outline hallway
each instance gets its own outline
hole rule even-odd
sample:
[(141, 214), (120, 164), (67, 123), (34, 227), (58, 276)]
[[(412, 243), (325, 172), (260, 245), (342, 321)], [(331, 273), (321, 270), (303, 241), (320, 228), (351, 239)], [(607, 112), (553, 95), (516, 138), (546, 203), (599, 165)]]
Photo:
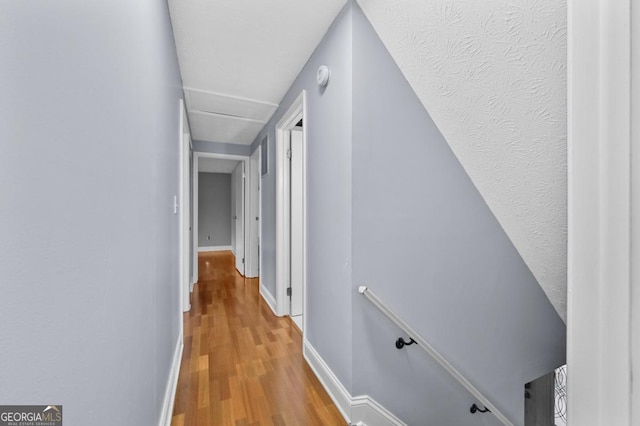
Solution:
[(236, 426), (263, 425), (344, 425), (345, 421), (302, 357), (302, 335), (287, 317), (281, 318), (275, 316), (259, 294), (258, 279), (244, 279), (236, 270), (231, 252), (199, 253), (199, 266), (200, 276), (192, 294), (192, 310), (184, 315), (185, 344), (177, 389), (172, 422), (172, 426), (195, 425), (232, 425)]

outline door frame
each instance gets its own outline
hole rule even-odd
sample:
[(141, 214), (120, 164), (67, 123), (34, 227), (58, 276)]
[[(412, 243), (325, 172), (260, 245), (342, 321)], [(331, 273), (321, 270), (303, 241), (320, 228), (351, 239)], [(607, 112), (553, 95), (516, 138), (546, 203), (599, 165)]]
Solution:
[[(247, 202), (248, 192), (246, 187), (248, 186), (247, 171), (247, 162), (239, 162), (231, 174), (232, 194), (232, 210), (234, 214), (232, 217), (232, 249), (235, 259), (235, 269), (244, 277), (246, 277), (246, 268), (248, 260), (247, 247), (248, 234), (246, 231), (248, 225)], [(242, 240), (242, 253), (238, 253), (239, 240)], [(240, 229), (241, 238), (237, 237), (238, 229)], [(240, 211), (237, 210), (238, 204), (240, 205)], [(239, 188), (239, 194), (235, 191)], [(240, 180), (239, 185), (236, 179)]]
[[(286, 219), (291, 224), (287, 229), (289, 236), (289, 255), (291, 260), (290, 269), (289, 285), (292, 290), (292, 294), (289, 298), (290, 304), (290, 314), (291, 318), (300, 314), (304, 320), (304, 290), (302, 279), (298, 274), (300, 281), (294, 280), (294, 270), (299, 274), (304, 274), (303, 263), (302, 257), (304, 253), (294, 253), (294, 237), (297, 238), (296, 244), (302, 244), (302, 230), (303, 226), (302, 219), (303, 210), (302, 199), (304, 196), (304, 167), (302, 163), (304, 151), (303, 138), (303, 128), (296, 127), (288, 131), (290, 139), (290, 144), (288, 144), (291, 153), (289, 160), (289, 179), (290, 187), (288, 209), (285, 213)], [(294, 169), (299, 168), (297, 172), (301, 182), (295, 183)], [(299, 263), (299, 271), (296, 267), (293, 262), (296, 259)], [(302, 113), (295, 119), (302, 119)], [(298, 309), (293, 311), (294, 306)], [(297, 188), (297, 193), (293, 190)], [(295, 149), (296, 155), (293, 154)]]
[[(197, 260), (198, 246), (199, 206), (198, 202), (199, 176), (199, 158), (213, 158), (239, 161), (245, 163), (245, 171), (250, 158), (249, 156), (225, 154), (213, 153), (195, 151), (193, 152), (194, 158), (193, 174), (194, 188), (194, 198), (193, 202), (194, 208), (194, 219), (193, 223), (194, 233), (194, 265), (193, 270), (194, 278), (194, 282), (191, 286), (191, 291), (193, 291), (193, 286), (198, 280), (199, 273)], [(247, 195), (246, 186), (249, 179), (244, 179), (244, 190), (245, 206), (246, 208), (246, 199)], [(245, 230), (247, 226), (248, 216), (244, 208), (245, 212), (243, 212), (243, 217)], [(246, 265), (246, 246), (248, 237), (248, 233), (244, 232), (245, 252), (245, 267)]]
[(185, 242), (190, 232), (189, 228), (190, 204), (189, 200), (190, 194), (190, 183), (189, 179), (185, 179), (189, 172), (189, 150), (191, 146), (190, 130), (189, 129), (184, 100), (180, 98), (179, 107), (180, 112), (179, 127), (179, 194), (174, 201), (174, 214), (179, 214), (179, 283), (180, 305), (181, 309), (180, 316), (182, 329), (182, 313), (189, 311), (191, 307), (189, 294), (190, 286), (189, 269), (188, 265), (190, 258), (190, 251), (189, 244)]
[[(247, 278), (258, 278), (260, 269), (259, 263), (260, 259), (259, 254), (260, 228), (261, 216), (261, 202), (259, 189), (261, 180), (260, 147), (251, 154), (249, 161), (248, 178), (247, 180), (249, 192), (248, 196), (249, 204), (249, 242), (250, 240), (249, 251), (245, 268), (245, 274)], [(254, 168), (254, 161), (257, 163)], [(254, 220), (256, 216), (259, 220)]]
[(306, 334), (307, 292), (307, 172), (307, 133), (306, 92), (304, 89), (275, 126), (276, 188), (276, 315), (281, 316), (290, 315), (290, 306), (289, 299), (286, 294), (288, 271), (290, 271), (290, 257), (288, 240), (290, 225), (286, 212), (289, 205), (289, 197), (284, 195), (290, 194), (289, 170), (286, 145), (290, 131), (302, 117), (303, 121), (303, 153), (302, 157), (303, 177), (303, 212), (302, 216), (303, 264), (303, 334)]
[(632, 73), (632, 65), (640, 65), (640, 11), (628, 1), (588, 0), (568, 0), (568, 265), (567, 378), (568, 422), (569, 426), (613, 424), (627, 426), (640, 422), (640, 384), (631, 380), (633, 372), (640, 370), (639, 318), (640, 296), (634, 288), (639, 282), (640, 208), (640, 152), (631, 148), (640, 146), (639, 133), (640, 75)]

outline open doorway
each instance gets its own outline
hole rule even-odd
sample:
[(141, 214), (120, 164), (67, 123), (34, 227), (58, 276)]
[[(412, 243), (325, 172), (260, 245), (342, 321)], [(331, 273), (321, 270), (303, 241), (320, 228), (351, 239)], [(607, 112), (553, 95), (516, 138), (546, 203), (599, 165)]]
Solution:
[[(245, 265), (248, 261), (247, 257), (248, 251), (244, 249), (249, 246), (249, 233), (244, 231), (249, 228), (249, 215), (245, 214), (247, 202), (246, 173), (249, 157), (233, 155), (195, 152), (194, 157), (193, 177), (194, 183), (194, 253), (214, 251), (232, 251), (236, 259), (236, 268), (240, 274), (246, 275)], [(212, 199), (202, 192), (205, 184), (209, 185), (211, 191), (221, 194), (215, 187), (226, 187), (227, 195), (221, 198), (216, 196)], [(199, 276), (198, 263), (194, 262), (194, 278)], [(210, 220), (206, 221), (205, 214)]]
[(306, 245), (305, 241), (306, 173), (305, 101), (305, 92), (303, 91), (280, 121), (276, 127), (276, 170), (277, 176), (276, 205), (276, 277), (277, 311), (278, 315), (289, 315), (304, 334), (306, 296)]

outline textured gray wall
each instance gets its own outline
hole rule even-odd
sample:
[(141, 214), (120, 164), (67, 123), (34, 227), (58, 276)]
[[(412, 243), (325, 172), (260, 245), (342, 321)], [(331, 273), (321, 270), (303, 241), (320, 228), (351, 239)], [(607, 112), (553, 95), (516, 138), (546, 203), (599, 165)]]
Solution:
[(198, 236), (199, 247), (216, 246), (231, 246), (231, 174), (217, 173), (209, 173), (199, 172), (198, 198), (198, 217), (199, 223), (198, 230), (199, 238)]
[[(517, 424), (523, 423), (523, 384), (563, 364), (565, 354), (565, 326), (531, 273), (357, 5), (354, 9), (353, 89), (353, 294), (359, 285), (366, 285), (428, 340), (461, 372)], [(410, 424), (456, 425), (498, 424), (492, 415), (470, 415), (469, 407), (475, 400), (422, 351), (415, 346), (398, 352), (393, 343), (402, 333), (359, 295), (353, 298), (353, 390), (355, 395), (368, 394)]]
[(179, 122), (180, 77), (166, 2), (152, 0), (128, 1), (33, 0), (0, 2), (0, 56), (4, 59), (0, 73), (0, 287), (0, 400), (4, 404), (64, 404), (64, 425), (157, 425), (173, 355), (179, 334), (178, 217), (173, 211), (173, 196), (178, 194)]
[[(347, 6), (339, 15), (281, 102), (277, 111), (265, 128), (269, 135), (269, 174), (263, 178), (261, 187), (262, 201), (263, 236), (261, 250), (263, 261), (261, 279), (271, 294), (275, 296), (275, 126), (303, 89), (307, 90), (307, 189), (307, 227), (308, 260), (307, 279), (307, 337), (347, 388), (351, 386), (351, 167), (351, 7)], [(331, 82), (324, 92), (319, 89), (315, 79), (316, 69), (323, 64), (328, 65), (332, 71)], [(265, 133), (264, 129), (252, 143), (252, 151), (258, 147)]]

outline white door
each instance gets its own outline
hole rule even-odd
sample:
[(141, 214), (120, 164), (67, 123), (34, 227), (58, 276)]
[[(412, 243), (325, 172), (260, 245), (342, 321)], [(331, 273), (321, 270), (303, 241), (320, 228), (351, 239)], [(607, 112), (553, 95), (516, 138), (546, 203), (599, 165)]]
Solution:
[(291, 171), (290, 175), (291, 183), (290, 187), (291, 191), (291, 200), (290, 204), (291, 212), (290, 220), (291, 228), (291, 263), (291, 316), (298, 316), (303, 314), (303, 206), (303, 157), (302, 153), (303, 147), (303, 134), (301, 130), (295, 129), (291, 129)]
[(245, 275), (245, 270), (244, 266), (245, 258), (244, 235), (244, 162), (240, 162), (233, 172), (235, 176), (233, 179), (234, 187), (232, 190), (235, 206), (233, 219), (234, 223), (236, 268), (243, 275)]

